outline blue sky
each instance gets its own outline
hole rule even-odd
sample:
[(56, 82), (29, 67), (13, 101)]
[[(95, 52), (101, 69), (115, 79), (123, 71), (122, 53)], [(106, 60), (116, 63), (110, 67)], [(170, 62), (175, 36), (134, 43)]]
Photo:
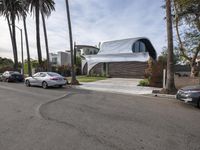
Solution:
[[(99, 42), (128, 38), (137, 37), (148, 37), (152, 42), (159, 54), (165, 45), (166, 47), (166, 30), (164, 17), (166, 12), (161, 8), (164, 2), (163, 0), (103, 0), (69, 0), (70, 2), (72, 24), (74, 40), (79, 44), (98, 45)], [(49, 41), (50, 52), (65, 51), (63, 50), (69, 49), (69, 43), (67, 21), (65, 5), (65, 0), (55, 0), (56, 6), (56, 11), (49, 17), (47, 21), (47, 25)], [(0, 23), (0, 56), (12, 58), (12, 51), (10, 39), (8, 30), (7, 23), (4, 18), (0, 17)], [(30, 45), (31, 57), (35, 59), (37, 55), (36, 51), (35, 28), (34, 16), (30, 16), (27, 21)], [(41, 25), (41, 33), (42, 47), (43, 57), (46, 58), (45, 51), (42, 24)], [(17, 30), (17, 37), (19, 60), (20, 58), (20, 35)], [(23, 27), (21, 21), (17, 22), (18, 27)], [(26, 58), (26, 52), (25, 55)]]

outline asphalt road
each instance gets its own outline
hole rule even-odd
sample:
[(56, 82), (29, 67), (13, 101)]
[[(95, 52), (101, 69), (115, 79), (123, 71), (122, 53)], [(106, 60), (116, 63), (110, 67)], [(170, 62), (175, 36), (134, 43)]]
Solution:
[(200, 110), (194, 107), (172, 99), (168, 99), (142, 96), (132, 96), (81, 90), (77, 90), (69, 88), (53, 88), (45, 90), (41, 88), (35, 87), (26, 88), (23, 84), (7, 83), (0, 83), (0, 150), (138, 150), (142, 149), (151, 150), (200, 150)]

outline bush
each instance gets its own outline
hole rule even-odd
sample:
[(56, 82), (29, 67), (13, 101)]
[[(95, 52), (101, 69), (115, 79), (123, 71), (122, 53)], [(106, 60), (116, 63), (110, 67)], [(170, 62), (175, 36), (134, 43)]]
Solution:
[(150, 85), (149, 80), (150, 79), (142, 79), (144, 80), (140, 80), (138, 86), (149, 86)]
[(158, 61), (156, 62), (151, 59), (149, 59), (148, 63), (148, 67), (145, 71), (145, 78), (148, 79), (149, 79), (149, 86), (158, 87), (162, 87), (163, 77), (163, 69), (166, 69), (166, 61), (161, 55), (158, 59)]

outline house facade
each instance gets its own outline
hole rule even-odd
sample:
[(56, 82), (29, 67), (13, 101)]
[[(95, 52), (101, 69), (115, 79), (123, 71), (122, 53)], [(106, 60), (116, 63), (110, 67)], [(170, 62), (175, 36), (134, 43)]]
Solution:
[(84, 56), (84, 58), (82, 62), (82, 68), (83, 74), (101, 74), (106, 75), (112, 77), (122, 77), (139, 78), (143, 78), (144, 76), (145, 70), (147, 67), (147, 61), (148, 61), (150, 57), (154, 60), (158, 59), (157, 58), (157, 54), (153, 46), (148, 38), (129, 38), (131, 39), (126, 39), (114, 41), (111, 41), (103, 43), (97, 55), (92, 55)]

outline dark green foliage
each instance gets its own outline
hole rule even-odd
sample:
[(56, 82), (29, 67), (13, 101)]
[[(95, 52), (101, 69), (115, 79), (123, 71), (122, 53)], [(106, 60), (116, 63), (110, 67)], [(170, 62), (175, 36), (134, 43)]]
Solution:
[(13, 70), (13, 66), (14, 64), (12, 60), (11, 59), (3, 58), (0, 57), (0, 73), (1, 73), (7, 70)]
[(0, 68), (7, 67), (13, 67), (13, 63), (14, 64), (12, 60), (7, 58), (1, 58), (0, 56)]

